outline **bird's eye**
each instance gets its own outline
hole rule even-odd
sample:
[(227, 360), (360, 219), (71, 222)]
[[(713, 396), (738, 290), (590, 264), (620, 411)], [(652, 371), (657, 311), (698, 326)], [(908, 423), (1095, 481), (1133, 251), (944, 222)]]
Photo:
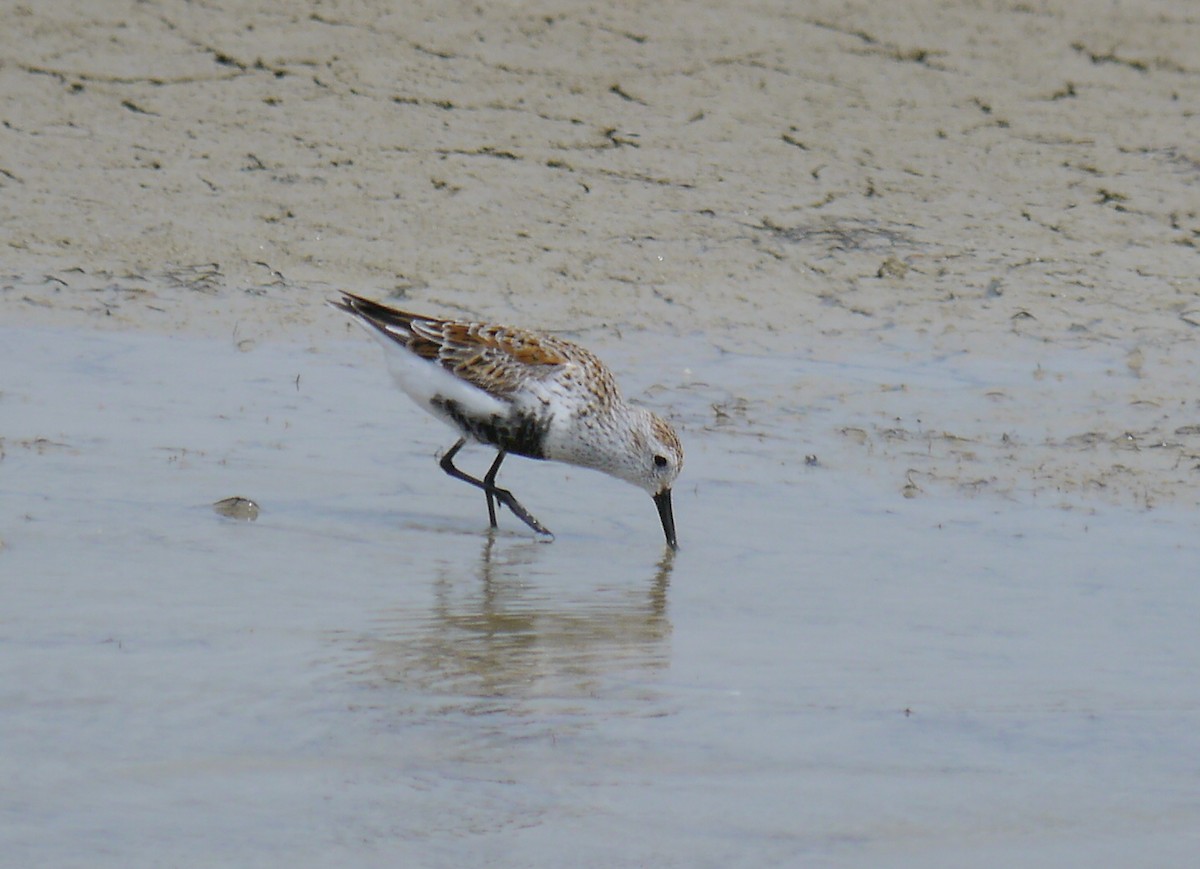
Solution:
[(660, 468), (666, 467), (668, 464), (668, 460), (665, 456), (661, 455), (655, 455), (653, 460), (656, 466)]

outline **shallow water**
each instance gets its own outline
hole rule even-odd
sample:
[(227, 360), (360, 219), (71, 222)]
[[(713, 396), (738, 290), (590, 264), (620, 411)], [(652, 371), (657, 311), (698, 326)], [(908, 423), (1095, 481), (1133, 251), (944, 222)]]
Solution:
[[(376, 347), (365, 340), (316, 349), (135, 335), (0, 329), (6, 360), (0, 379), (0, 779), (0, 864), (43, 865), (465, 865), (1060, 865), (1063, 861), (1176, 866), (1195, 856), (1200, 818), (1200, 642), (1193, 622), (1200, 600), (1194, 511), (1097, 505), (1064, 511), (1036, 497), (971, 496), (935, 488), (909, 499), (840, 430), (871, 421), (873, 402), (905, 404), (880, 383), (925, 383), (947, 417), (977, 418), (982, 388), (1009, 375), (992, 365), (984, 378), (969, 358), (915, 364), (882, 348), (875, 360), (784, 365), (664, 340), (680, 368), (653, 372), (649, 349), (587, 340), (620, 371), (630, 391), (680, 422), (689, 457), (675, 496), (681, 551), (666, 554), (652, 503), (635, 489), (587, 471), (511, 459), (501, 478), (558, 537), (539, 541), (509, 515), (491, 535), (482, 496), (442, 474), (433, 457), (455, 437), (392, 390)], [(253, 524), (220, 517), (210, 505), (234, 494), (255, 499), (263, 511)], [(1102, 386), (1104, 359), (1072, 361)], [(464, 468), (486, 469), (489, 452), (464, 452)]]

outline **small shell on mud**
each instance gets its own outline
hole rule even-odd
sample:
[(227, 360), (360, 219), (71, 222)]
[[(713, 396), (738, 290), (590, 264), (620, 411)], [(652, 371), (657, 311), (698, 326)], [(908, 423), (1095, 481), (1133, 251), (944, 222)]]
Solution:
[(215, 512), (224, 517), (242, 521), (253, 521), (257, 519), (260, 509), (256, 502), (250, 499), (239, 496), (234, 496), (217, 501), (212, 505)]

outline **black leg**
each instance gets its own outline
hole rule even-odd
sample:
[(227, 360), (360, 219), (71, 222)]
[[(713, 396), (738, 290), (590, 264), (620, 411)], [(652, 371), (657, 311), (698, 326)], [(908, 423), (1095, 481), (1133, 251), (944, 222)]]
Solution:
[(491, 492), (495, 487), (495, 479), (501, 464), (507, 454), (504, 450), (500, 450), (493, 464), (483, 479), (486, 486), (485, 491), (487, 502), (490, 522), (493, 529), (497, 527), (494, 504), (494, 498)]
[(440, 466), (448, 475), (482, 489), (488, 498), (489, 510), (492, 527), (496, 526), (494, 511), (493, 498), (501, 504), (507, 507), (531, 529), (541, 534), (552, 536), (551, 532), (547, 529), (518, 502), (509, 490), (494, 486), (494, 478), (506, 453), (502, 450), (483, 481), (475, 478), (454, 467), (453, 458), (465, 444), (465, 438), (460, 438), (440, 460)]

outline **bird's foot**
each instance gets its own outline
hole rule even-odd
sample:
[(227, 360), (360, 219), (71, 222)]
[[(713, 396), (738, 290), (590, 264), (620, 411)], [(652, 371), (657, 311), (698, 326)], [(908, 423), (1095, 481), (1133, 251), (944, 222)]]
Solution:
[[(509, 508), (512, 513), (534, 531), (545, 536), (553, 537), (552, 532), (526, 510), (516, 499), (509, 490), (496, 488), (488, 492), (500, 503)], [(490, 514), (491, 519), (495, 528), (494, 514)]]

